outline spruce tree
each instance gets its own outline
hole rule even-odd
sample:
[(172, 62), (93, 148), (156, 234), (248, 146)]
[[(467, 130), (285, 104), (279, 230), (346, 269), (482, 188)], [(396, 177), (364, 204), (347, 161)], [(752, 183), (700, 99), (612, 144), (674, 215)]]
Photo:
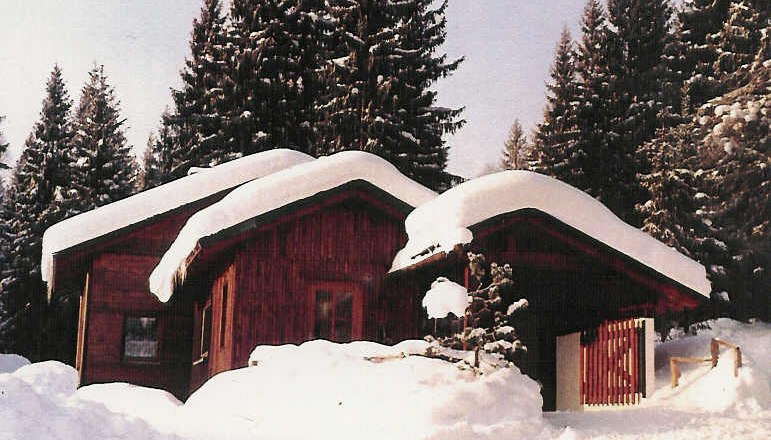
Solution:
[(444, 172), (447, 152), (442, 140), (443, 135), (458, 128), (464, 122), (458, 120), (459, 110), (435, 107), (436, 94), (428, 89), (438, 78), (448, 75), (457, 68), (460, 60), (447, 62), (445, 56), (435, 54), (445, 38), (444, 3), (434, 10), (428, 1), (406, 2), (336, 0), (330, 3), (332, 14), (340, 23), (332, 41), (336, 43), (332, 55), (327, 116), (321, 126), (326, 153), (350, 149), (358, 149), (376, 154), (395, 164), (405, 174), (433, 188), (447, 188), (451, 179)]
[[(10, 256), (9, 251), (10, 240), (9, 235), (9, 231), (5, 215), (5, 187), (0, 176), (0, 353), (8, 353), (13, 349), (12, 342), (12, 316), (8, 302), (3, 281), (4, 275), (8, 269), (7, 267)], [(4, 156), (7, 149), (8, 145), (5, 141), (2, 130), (0, 130), (0, 171), (10, 168), (4, 162)], [(0, 116), (0, 124), (5, 117)]]
[(500, 169), (505, 170), (517, 170), (526, 168), (526, 159), (529, 153), (530, 147), (527, 137), (518, 119), (516, 119), (509, 130), (509, 134), (505, 142), (500, 163)]
[[(151, 133), (148, 139), (147, 146), (143, 155), (142, 162), (142, 169), (138, 179), (138, 190), (145, 190), (168, 182), (173, 179), (172, 173), (174, 164), (173, 160), (174, 148), (174, 143), (177, 138), (172, 131), (173, 125), (162, 122), (156, 134)], [(167, 121), (169, 116), (169, 112), (165, 112), (162, 116), (162, 121)]]
[(7, 197), (5, 216), (9, 226), (10, 246), (10, 258), (2, 282), (6, 309), (12, 313), (14, 350), (35, 359), (42, 357), (45, 330), (48, 326), (46, 296), (40, 276), (40, 267), (42, 236), (45, 229), (75, 212), (70, 186), (72, 128), (70, 122), (71, 101), (65, 88), (59, 67), (55, 66), (47, 83), (40, 118), (35, 124), (13, 174)]
[(645, 198), (636, 175), (643, 165), (639, 163), (638, 147), (655, 134), (655, 130), (661, 126), (659, 116), (664, 104), (660, 85), (663, 53), (669, 37), (669, 25), (672, 12), (667, 0), (610, 0), (609, 5), (609, 21), (613, 26), (618, 39), (616, 43), (623, 51), (618, 87), (621, 107), (621, 124), (618, 128), (623, 140), (607, 153), (614, 164), (612, 176), (603, 189), (603, 202), (625, 221), (634, 224), (639, 224), (634, 207)]
[(609, 203), (610, 197), (606, 192), (615, 178), (619, 165), (617, 158), (621, 143), (620, 124), (622, 107), (620, 103), (622, 92), (620, 88), (618, 70), (619, 53), (614, 34), (609, 30), (604, 9), (597, 0), (588, 0), (581, 22), (582, 33), (576, 52), (576, 72), (578, 79), (575, 118), (576, 129), (575, 138), (578, 159), (573, 166), (583, 174), (581, 189), (604, 202)]
[[(9, 144), (5, 142), (2, 130), (0, 130), (0, 170), (8, 169), (10, 168), (3, 160), (7, 150)], [(4, 121), (5, 117), (0, 115), (0, 125)], [(0, 191), (0, 195), (3, 193)]]
[(727, 18), (730, 0), (686, 0), (677, 13), (678, 21), (681, 27), (681, 37), (685, 48), (684, 59), (684, 66), (683, 107), (685, 113), (690, 113), (713, 97), (717, 96), (722, 92), (714, 71), (714, 63), (717, 58), (717, 49), (713, 43), (710, 36), (720, 31)]
[(752, 2), (748, 1), (731, 2), (728, 13), (728, 19), (721, 30), (710, 36), (716, 47), (717, 57), (713, 66), (715, 73), (723, 89), (730, 90), (746, 82), (750, 65), (752, 64), (760, 48), (762, 31), (770, 29), (768, 10), (763, 14), (756, 10)]
[(227, 38), (224, 28), (225, 20), (222, 16), (220, 0), (205, 0), (198, 19), (194, 19), (190, 47), (190, 54), (181, 73), (183, 85), (180, 90), (172, 90), (174, 109), (163, 121), (174, 135), (173, 165), (171, 171), (172, 176), (176, 178), (184, 176), (190, 167), (215, 165), (221, 161), (231, 158), (228, 140), (229, 121), (222, 116), (228, 109), (224, 96), (227, 85), (226, 64), (234, 48), (227, 45)]
[(320, 72), (325, 66), (329, 44), (327, 40), (334, 32), (336, 24), (325, 9), (324, 1), (308, 0), (299, 2), (235, 0), (231, 6), (232, 35), (238, 48), (230, 66), (233, 85), (226, 89), (225, 99), (230, 103), (229, 113), (233, 126), (233, 148), (235, 153), (243, 155), (275, 148), (290, 148), (317, 155), (318, 136), (316, 128), (321, 118), (320, 109), (324, 95)]
[(531, 170), (554, 177), (564, 182), (581, 189), (586, 189), (584, 172), (580, 165), (580, 153), (576, 149), (576, 117), (577, 113), (576, 100), (578, 89), (575, 67), (575, 54), (570, 33), (565, 27), (562, 32), (556, 49), (555, 58), (550, 71), (550, 81), (547, 85), (547, 103), (543, 121), (537, 127), (530, 163)]
[(72, 184), (80, 193), (78, 200), (80, 211), (86, 211), (125, 198), (133, 193), (136, 176), (136, 165), (123, 131), (124, 120), (120, 116), (119, 102), (115, 96), (113, 88), (109, 84), (102, 66), (95, 66), (89, 73), (89, 79), (83, 88), (74, 121), (75, 135), (73, 140), (75, 160), (72, 179)]

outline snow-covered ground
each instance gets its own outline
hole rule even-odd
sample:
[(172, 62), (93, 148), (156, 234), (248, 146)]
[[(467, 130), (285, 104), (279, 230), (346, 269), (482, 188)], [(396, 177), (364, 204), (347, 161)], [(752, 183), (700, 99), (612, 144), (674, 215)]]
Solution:
[[(214, 376), (183, 405), (167, 392), (120, 383), (92, 385), (76, 389), (76, 370), (55, 361), (28, 365), (16, 358), (0, 356), (5, 373), (0, 373), (0, 439), (323, 439), (332, 438), (355, 439), (482, 439), (517, 438), (540, 439), (637, 438), (672, 439), (768, 439), (771, 432), (769, 381), (771, 377), (771, 324), (743, 324), (721, 318), (697, 336), (682, 336), (658, 346), (657, 391), (640, 406), (600, 411), (540, 414), (541, 399), (537, 385), (514, 368), (499, 368), (483, 363), (480, 373), (465, 366), (423, 356), (428, 345), (423, 341), (408, 341), (393, 347), (366, 342), (340, 344), (317, 340), (297, 346), (257, 347), (251, 359), (252, 366)], [(707, 356), (712, 336), (718, 336), (742, 346), (745, 361), (738, 378), (733, 378), (730, 353), (722, 353), (719, 365), (713, 371), (707, 364), (685, 366), (679, 389), (669, 389), (668, 355)]]

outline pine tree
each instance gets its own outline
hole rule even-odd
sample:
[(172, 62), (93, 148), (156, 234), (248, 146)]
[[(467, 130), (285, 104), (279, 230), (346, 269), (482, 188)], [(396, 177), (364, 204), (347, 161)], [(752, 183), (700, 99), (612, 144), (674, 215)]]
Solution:
[(576, 100), (578, 89), (575, 67), (575, 54), (571, 37), (566, 27), (561, 34), (550, 73), (551, 80), (547, 87), (547, 103), (543, 121), (537, 128), (529, 167), (534, 171), (549, 175), (578, 188), (585, 189), (584, 173), (580, 165), (581, 157), (576, 148), (576, 117), (577, 113)]
[(12, 327), (15, 351), (37, 358), (41, 356), (43, 343), (42, 334), (47, 325), (46, 304), (46, 295), (40, 276), (41, 245), (43, 232), (50, 226), (74, 212), (70, 192), (71, 145), (73, 134), (70, 122), (71, 101), (65, 88), (59, 67), (55, 66), (46, 85), (46, 96), (43, 101), (40, 116), (26, 142), (24, 150), (14, 171), (12, 181), (8, 191), (5, 216), (10, 228), (10, 259), (2, 283), (5, 299), (5, 307), (12, 315)]
[(115, 96), (113, 88), (109, 85), (102, 66), (95, 66), (89, 73), (89, 79), (83, 89), (74, 120), (75, 134), (73, 141), (75, 161), (72, 184), (80, 193), (78, 199), (80, 211), (85, 211), (125, 198), (133, 193), (136, 175), (136, 165), (123, 132), (124, 119), (120, 117), (119, 102)]
[(510, 129), (508, 137), (505, 143), (500, 164), (500, 169), (505, 170), (512, 170), (525, 169), (527, 165), (525, 161), (529, 153), (530, 145), (522, 127), (518, 119), (516, 119)]
[(323, 143), (328, 153), (350, 149), (364, 150), (378, 155), (393, 163), (406, 175), (434, 188), (447, 188), (451, 179), (444, 172), (447, 151), (442, 140), (443, 135), (460, 127), (459, 110), (435, 107), (436, 94), (428, 89), (438, 78), (448, 75), (458, 67), (460, 60), (447, 63), (445, 55), (435, 55), (445, 36), (444, 3), (434, 10), (428, 1), (404, 2), (339, 0), (332, 2), (331, 12), (340, 24), (336, 35), (329, 84), (328, 117), (322, 122)]
[(220, 0), (205, 0), (199, 18), (194, 20), (190, 48), (191, 53), (181, 73), (183, 84), (181, 90), (172, 90), (174, 109), (163, 122), (174, 135), (174, 146), (172, 176), (176, 178), (184, 176), (190, 167), (215, 165), (221, 161), (232, 158), (229, 140), (230, 122), (222, 116), (228, 109), (224, 96), (227, 85), (226, 64), (234, 49), (229, 43), (224, 28), (226, 20), (222, 17)]

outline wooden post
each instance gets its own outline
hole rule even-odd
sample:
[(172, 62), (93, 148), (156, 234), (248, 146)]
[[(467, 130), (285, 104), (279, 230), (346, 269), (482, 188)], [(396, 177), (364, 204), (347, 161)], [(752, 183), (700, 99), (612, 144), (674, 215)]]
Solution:
[(717, 366), (719, 355), (719, 347), (718, 340), (713, 338), (711, 341), (710, 345), (711, 357), (711, 365), (713, 369)]
[(734, 365), (734, 376), (738, 378), (738, 370), (742, 365), (742, 360), (741, 351), (740, 347), (737, 346), (734, 351), (735, 352)]
[(679, 384), (680, 371), (679, 370), (679, 364), (675, 358), (670, 358), (671, 383), (671, 388), (676, 388)]

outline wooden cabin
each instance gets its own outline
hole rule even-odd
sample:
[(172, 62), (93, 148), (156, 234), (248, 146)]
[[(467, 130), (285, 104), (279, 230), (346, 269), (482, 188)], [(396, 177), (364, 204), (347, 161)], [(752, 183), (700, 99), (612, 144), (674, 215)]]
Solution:
[[(634, 333), (640, 321), (629, 321), (636, 318), (655, 317), (664, 312), (695, 308), (709, 297), (710, 286), (702, 266), (620, 220), (598, 202), (579, 190), (545, 176), (521, 171), (512, 171), (486, 176), (463, 183), (416, 209), (406, 220), (409, 244), (396, 256), (391, 276), (406, 284), (426, 288), (439, 276), (444, 276), (472, 290), (479, 287), (469, 274), (467, 252), (482, 253), (488, 262), (512, 265), (515, 288), (529, 303), (529, 311), (535, 318), (528, 321), (527, 328), (516, 328), (528, 351), (520, 369), (541, 383), (545, 410), (557, 409), (557, 390), (558, 340), (565, 335), (578, 334), (583, 352), (596, 340), (598, 329), (608, 329), (608, 323), (623, 322), (619, 327)], [(619, 383), (645, 382), (645, 376), (630, 378), (628, 373), (613, 367), (613, 374), (627, 374)], [(641, 388), (624, 397), (615, 389), (613, 398), (636, 400), (645, 391)], [(644, 373), (646, 363), (652, 364), (652, 341), (648, 341), (651, 359), (630, 366)], [(619, 331), (618, 336), (625, 344), (631, 338)], [(583, 372), (592, 371), (593, 365), (579, 365)], [(584, 391), (583, 404), (594, 403)], [(597, 400), (612, 403), (609, 396), (599, 396)], [(602, 365), (604, 369), (618, 360), (614, 359)], [(432, 324), (424, 320), (424, 327)], [(593, 384), (582, 384), (586, 389)]]
[(251, 352), (256, 345), (296, 343), (320, 338), (340, 342), (367, 340), (389, 343), (418, 336), (420, 298), (386, 277), (393, 256), (406, 242), (404, 219), (415, 206), (433, 198), (436, 194), (404, 176), (383, 159), (367, 153), (351, 151), (335, 154), (245, 184), (217, 203), (199, 212), (190, 219), (151, 276), (151, 288), (160, 298), (193, 302), (193, 312), (190, 386), (191, 392), (217, 372), (246, 366)]
[(43, 276), (53, 296), (69, 294), (80, 298), (77, 332), (73, 337), (74, 363), (79, 372), (81, 385), (104, 382), (121, 381), (167, 389), (179, 397), (187, 396), (190, 365), (189, 360), (192, 326), (192, 304), (188, 301), (174, 301), (163, 303), (149, 293), (147, 278), (189, 217), (220, 199), (238, 185), (288, 167), (312, 160), (310, 156), (290, 150), (274, 150), (239, 159), (189, 176), (60, 222), (46, 231), (43, 243)]

